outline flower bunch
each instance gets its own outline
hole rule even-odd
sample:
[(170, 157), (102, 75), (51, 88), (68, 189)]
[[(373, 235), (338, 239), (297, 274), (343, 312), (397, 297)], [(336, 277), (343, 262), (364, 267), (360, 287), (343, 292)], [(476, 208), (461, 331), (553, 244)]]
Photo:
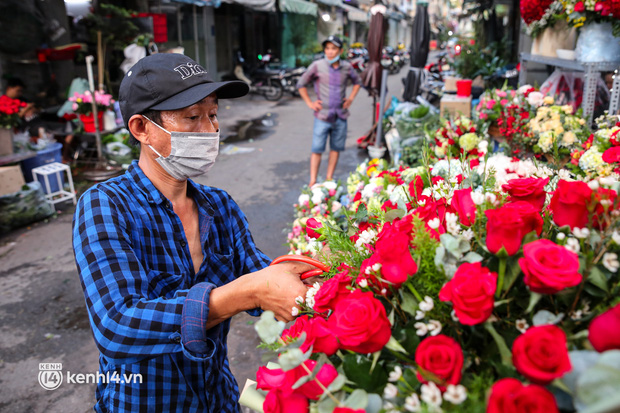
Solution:
[[(343, 205), (339, 200), (348, 203), (348, 198), (341, 198), (346, 189), (339, 182), (329, 181), (320, 183), (316, 183), (313, 187), (304, 189), (298, 199), (298, 201), (294, 206), (296, 213), (292, 228), (287, 237), (287, 242), (291, 253), (299, 255), (311, 255), (321, 248), (322, 245), (316, 241), (309, 235), (308, 220), (320, 217), (330, 218), (334, 221), (340, 219), (343, 215)], [(313, 221), (310, 221), (310, 227)]]
[(26, 107), (27, 104), (17, 99), (13, 99), (5, 95), (0, 95), (0, 128), (12, 128), (18, 125), (19, 121), (19, 112), (21, 108)]
[(617, 175), (620, 170), (620, 123), (615, 123), (610, 126), (603, 125), (604, 119), (598, 119), (598, 128), (581, 146), (581, 148), (575, 149), (571, 154), (571, 162), (569, 167), (574, 174), (591, 179), (597, 176), (609, 176), (615, 173)]
[(563, 16), (564, 6), (560, 0), (522, 0), (520, 3), (521, 16), (526, 24), (526, 33), (534, 38), (541, 34), (547, 27), (553, 27)]
[[(93, 94), (89, 91), (85, 91), (82, 95), (82, 93), (75, 92), (74, 95), (68, 98), (69, 101), (73, 102), (72, 109), (75, 113), (79, 114), (88, 115), (92, 113)], [(114, 102), (111, 95), (98, 91), (94, 91), (94, 100), (98, 112), (102, 112), (112, 106)]]
[[(618, 183), (604, 177), (587, 182), (568, 180), (553, 170), (516, 160), (513, 177), (498, 185), (496, 170), (509, 162), (489, 159), (474, 169), (464, 159), (458, 171), (461, 178), (451, 178), (456, 160), (447, 165), (432, 165), (428, 170), (400, 168), (382, 171), (374, 183), (384, 189), (350, 203), (345, 221), (338, 225), (324, 219), (317, 239), (330, 245), (328, 278), (310, 287), (306, 296), (297, 298), (302, 314), (287, 331), (267, 313), (256, 326), (260, 336), (278, 355), (279, 368), (260, 368), (256, 387), (262, 391), (264, 412), (286, 411), (453, 412), (559, 411), (556, 395), (563, 391), (562, 411), (584, 411), (604, 402), (607, 409), (620, 409), (620, 401), (605, 392), (618, 386), (619, 371), (620, 282), (618, 254), (620, 250)], [(396, 192), (398, 199), (387, 208), (370, 207), (389, 203)], [(348, 195), (353, 199), (361, 189), (356, 186)]]
[[(522, 143), (526, 147), (530, 147), (533, 152), (537, 154), (543, 154), (548, 158), (554, 158), (558, 160), (566, 158), (585, 141), (590, 134), (587, 126), (585, 120), (573, 113), (573, 109), (571, 105), (559, 106), (553, 104), (540, 106), (536, 111), (535, 115), (530, 120), (527, 125), (527, 129), (528, 134), (522, 136)], [(552, 102), (552, 98), (546, 98), (548, 102)]]
[(560, 0), (564, 7), (567, 20), (569, 24), (574, 27), (580, 27), (586, 24), (597, 22), (611, 22), (615, 25), (618, 25), (620, 17), (620, 2), (613, 0)]
[(478, 133), (476, 125), (470, 118), (462, 116), (452, 120), (445, 120), (443, 126), (439, 128), (435, 134), (432, 148), (434, 156), (439, 159), (446, 158), (459, 158), (463, 155), (467, 158), (478, 158), (480, 155), (478, 151), (478, 145), (483, 139), (482, 135)]

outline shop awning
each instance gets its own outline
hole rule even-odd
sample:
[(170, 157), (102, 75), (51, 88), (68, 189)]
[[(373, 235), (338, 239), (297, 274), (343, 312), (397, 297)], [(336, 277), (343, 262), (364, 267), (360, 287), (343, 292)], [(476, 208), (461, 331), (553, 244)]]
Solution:
[(241, 5), (250, 8), (254, 10), (268, 12), (275, 12), (275, 0), (224, 0), (224, 2), (229, 3), (233, 3)]
[(221, 0), (171, 0), (172, 2), (193, 5), (202, 7), (205, 6), (211, 6), (216, 8), (220, 6), (221, 4)]
[(330, 6), (342, 7), (342, 0), (314, 0), (322, 4)]
[(346, 11), (348, 15), (348, 19), (351, 21), (363, 22), (367, 22), (369, 21), (368, 14), (365, 12), (357, 8), (344, 4), (342, 4), (341, 8), (345, 11)]
[(318, 15), (318, 6), (315, 4), (308, 1), (302, 0), (279, 0), (279, 6), (281, 11), (283, 12), (309, 15), (316, 16)]

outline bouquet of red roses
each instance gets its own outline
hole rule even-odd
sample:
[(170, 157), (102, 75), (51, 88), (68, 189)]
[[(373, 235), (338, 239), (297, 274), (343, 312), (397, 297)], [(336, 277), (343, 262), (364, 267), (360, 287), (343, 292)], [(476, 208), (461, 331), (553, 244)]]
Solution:
[[(560, 174), (540, 165), (521, 169), (517, 177), (500, 185), (496, 179), (500, 163), (495, 166), (461, 167), (463, 180), (452, 180), (450, 169), (430, 180), (431, 171), (388, 170), (389, 179), (372, 183), (385, 185), (376, 202), (351, 202), (346, 226), (340, 227), (327, 220), (313, 227), (314, 236), (331, 247), (330, 274), (323, 283), (315, 283), (291, 311), (301, 316), (288, 330), (266, 312), (256, 327), (265, 344), (279, 353), (277, 367), (260, 367), (255, 392), (265, 412), (474, 412), (605, 412), (620, 408), (620, 398), (615, 395), (620, 384), (620, 307), (618, 182), (596, 178), (589, 183), (561, 179)], [(390, 201), (390, 208), (380, 207)]]
[(21, 108), (26, 107), (27, 104), (17, 99), (13, 99), (3, 94), (0, 98), (0, 128), (13, 128), (19, 124), (19, 112)]

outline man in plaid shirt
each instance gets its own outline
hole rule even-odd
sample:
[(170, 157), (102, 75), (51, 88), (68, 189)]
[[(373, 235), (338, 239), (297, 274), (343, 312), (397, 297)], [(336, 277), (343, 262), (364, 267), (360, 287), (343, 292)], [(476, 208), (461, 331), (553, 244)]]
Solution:
[(306, 289), (298, 275), (312, 268), (305, 264), (286, 263), (268, 267), (270, 259), (255, 246), (244, 215), (226, 191), (197, 184), (188, 178), (203, 174), (213, 164), (219, 143), (218, 99), (240, 97), (249, 91), (244, 82), (213, 82), (204, 69), (191, 59), (179, 54), (157, 54), (142, 59), (126, 75), (121, 85), (119, 101), (125, 124), (141, 147), (140, 159), (132, 164), (124, 175), (92, 187), (80, 199), (74, 216), (73, 246), (94, 338), (100, 352), (100, 374), (110, 380), (97, 383), (95, 412), (162, 411), (238, 412), (238, 386), (228, 366), (226, 341), (232, 315), (245, 311), (257, 316), (263, 310), (272, 310), (280, 320), (291, 321), (296, 296), (305, 295)]

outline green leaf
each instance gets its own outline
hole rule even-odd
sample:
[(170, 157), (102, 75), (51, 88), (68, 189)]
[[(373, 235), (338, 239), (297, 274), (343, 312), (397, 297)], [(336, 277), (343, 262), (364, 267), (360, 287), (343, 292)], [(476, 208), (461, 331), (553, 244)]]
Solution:
[(400, 209), (394, 209), (385, 213), (385, 221), (387, 222), (391, 222), (398, 218), (401, 218), (405, 216), (405, 211)]
[(577, 392), (577, 382), (580, 376), (588, 369), (595, 365), (600, 355), (597, 351), (578, 350), (576, 351), (570, 351), (569, 355), (572, 368), (571, 371), (562, 376), (561, 380), (565, 386), (569, 389), (570, 393), (575, 396)]
[(325, 397), (327, 398), (322, 399), (317, 405), (319, 413), (332, 413), (335, 408), (336, 406), (337, 408), (337, 403), (329, 397)]
[(366, 357), (359, 354), (346, 354), (343, 363), (344, 372), (348, 379), (357, 384), (359, 388), (361, 388), (369, 392), (377, 391), (378, 392), (382, 392), (388, 378), (388, 374), (382, 364), (379, 364), (371, 371), (372, 362)]
[(503, 287), (503, 291), (508, 291), (514, 284), (518, 278), (521, 272), (521, 269), (516, 260), (511, 262), (507, 266)]
[(386, 349), (387, 348), (393, 351), (400, 352), (404, 354), (408, 354), (407, 352), (402, 346), (394, 337), (393, 334), (386, 345)]
[(328, 392), (334, 393), (338, 391), (343, 387), (346, 382), (347, 379), (345, 375), (341, 374), (339, 374), (330, 384), (327, 388)]
[(300, 378), (293, 384), (292, 389), (296, 389), (300, 387), (304, 384), (314, 379), (314, 377), (312, 374), (308, 374), (308, 375), (303, 376)]
[(494, 340), (498, 348), (501, 357), (502, 363), (506, 366), (512, 366), (512, 354), (508, 348), (506, 343), (503, 337), (498, 333), (490, 322), (485, 322), (484, 325), (485, 329), (490, 333)]
[(439, 245), (436, 250), (435, 254), (434, 263), (437, 268), (440, 268), (444, 261), (446, 252), (445, 248), (443, 245)]
[(542, 297), (542, 295), (538, 293), (532, 292), (530, 294), (530, 299), (528, 307), (526, 311), (526, 313), (530, 313), (535, 307)]
[(366, 408), (366, 413), (379, 413), (379, 412), (382, 408), (383, 402), (381, 397), (377, 394), (371, 393), (372, 394), (368, 394), (368, 404)]
[(589, 282), (605, 292), (609, 292), (608, 284), (607, 279), (604, 274), (597, 266), (592, 268), (588, 277), (588, 282)]
[(276, 342), (280, 337), (285, 327), (285, 323), (281, 321), (277, 321), (273, 312), (271, 311), (265, 311), (261, 316), (260, 320), (256, 323), (254, 327), (262, 341), (268, 344), (272, 344)]
[(620, 406), (620, 394), (617, 389), (620, 389), (620, 350), (611, 350), (602, 354), (595, 365), (584, 372), (577, 380), (577, 399), (588, 407), (582, 411), (589, 413), (599, 413), (617, 410)]
[(278, 358), (279, 363), (284, 371), (291, 370), (301, 365), (304, 361), (308, 360), (311, 354), (312, 348), (305, 353), (304, 353), (299, 349), (292, 349), (287, 351), (280, 354)]
[(355, 389), (351, 394), (345, 401), (344, 406), (354, 409), (365, 409), (368, 404), (368, 396), (367, 392), (361, 389)]
[(414, 296), (410, 293), (403, 289), (399, 290), (401, 301), (400, 308), (412, 316), (415, 316), (417, 307), (418, 307), (418, 303)]
[(469, 263), (481, 262), (484, 258), (479, 254), (475, 252), (471, 251), (470, 250), (462, 259), (462, 261)]
[(534, 326), (550, 325), (554, 325), (559, 323), (563, 319), (565, 315), (564, 313), (560, 313), (556, 315), (551, 312), (547, 310), (539, 310), (533, 317), (532, 322)]

